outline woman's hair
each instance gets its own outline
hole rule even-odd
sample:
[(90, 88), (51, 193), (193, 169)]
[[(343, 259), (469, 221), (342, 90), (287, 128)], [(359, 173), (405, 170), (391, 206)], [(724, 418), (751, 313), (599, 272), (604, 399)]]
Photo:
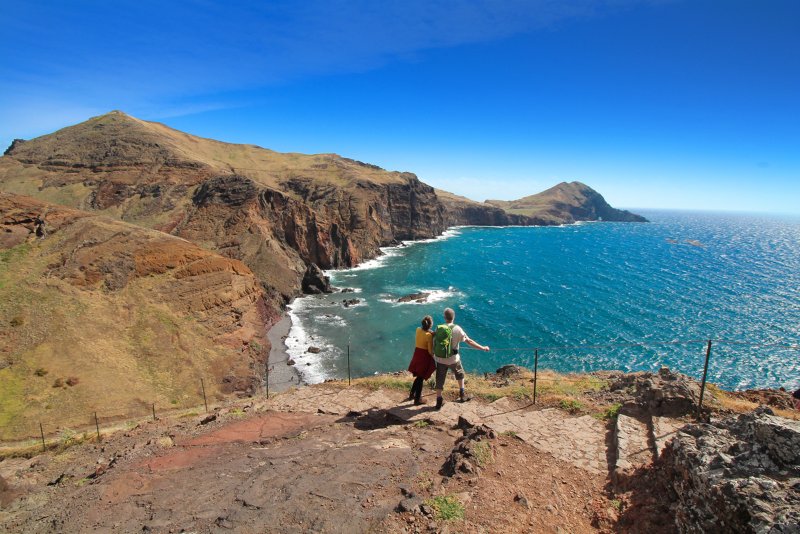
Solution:
[(428, 315), (422, 319), (421, 324), (423, 330), (428, 331), (432, 327), (433, 321), (432, 317)]

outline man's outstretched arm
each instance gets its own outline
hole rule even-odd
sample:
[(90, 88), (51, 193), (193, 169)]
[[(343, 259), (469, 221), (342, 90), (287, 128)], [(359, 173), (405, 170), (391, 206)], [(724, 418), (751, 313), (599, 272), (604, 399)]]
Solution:
[(490, 347), (481, 345), (470, 338), (466, 338), (465, 341), (468, 344), (472, 347), (479, 350), (486, 351), (488, 352), (490, 349)]

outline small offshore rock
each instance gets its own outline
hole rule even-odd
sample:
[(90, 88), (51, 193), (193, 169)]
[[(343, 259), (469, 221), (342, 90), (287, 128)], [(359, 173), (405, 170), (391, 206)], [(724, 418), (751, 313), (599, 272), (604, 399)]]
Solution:
[(409, 294), (399, 298), (397, 302), (401, 303), (412, 302), (422, 303), (426, 302), (431, 293), (427, 292), (420, 292), (416, 293)]
[(316, 354), (321, 352), (321, 350), (319, 347), (313, 346), (309, 346), (307, 350), (307, 352)]
[(296, 364), (295, 360), (290, 358), (291, 359), (288, 359), (286, 363), (287, 363), (288, 366), (294, 366)]
[(356, 305), (360, 303), (360, 299), (347, 299), (342, 301), (344, 307), (350, 307)]

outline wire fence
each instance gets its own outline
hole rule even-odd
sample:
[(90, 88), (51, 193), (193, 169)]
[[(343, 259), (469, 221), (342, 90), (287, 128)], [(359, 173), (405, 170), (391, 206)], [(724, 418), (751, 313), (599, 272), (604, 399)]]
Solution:
[[(536, 403), (539, 382), (557, 381), (562, 382), (584, 382), (582, 378), (571, 379), (567, 376), (561, 376), (557, 379), (539, 377), (541, 359), (545, 356), (551, 357), (555, 354), (570, 353), (570, 356), (590, 350), (600, 350), (607, 351), (619, 349), (656, 349), (666, 347), (696, 347), (698, 351), (696, 365), (684, 362), (681, 366), (672, 361), (669, 366), (673, 370), (696, 379), (701, 382), (698, 411), (702, 411), (705, 398), (706, 385), (709, 377), (709, 366), (712, 362), (712, 355), (723, 346), (745, 347), (753, 349), (792, 351), (800, 351), (800, 343), (774, 342), (752, 342), (737, 340), (712, 338), (662, 341), (655, 340), (635, 342), (625, 342), (571, 345), (552, 345), (491, 348), (492, 352), (513, 354), (505, 362), (518, 364), (533, 371), (533, 403)], [(352, 381), (350, 357), (351, 347), (347, 346), (347, 375), (348, 383)], [(614, 364), (607, 367), (600, 367), (593, 369), (584, 369), (575, 372), (584, 373), (603, 370), (614, 370)], [(478, 349), (462, 345), (460, 351), (478, 351)], [(563, 374), (564, 369), (551, 369)], [(800, 380), (800, 373), (793, 379)]]
[[(516, 353), (515, 361), (520, 361), (519, 355), (529, 355), (522, 366), (532, 370), (533, 374), (532, 404), (536, 404), (540, 382), (584, 382), (584, 378), (573, 378), (563, 374), (557, 378), (544, 377), (540, 376), (540, 359), (543, 354), (572, 353), (589, 350), (636, 349), (663, 347), (667, 346), (702, 347), (702, 359), (698, 358), (697, 365), (690, 370), (672, 367), (677, 371), (700, 380), (701, 384), (698, 405), (698, 412), (702, 411), (708, 375), (709, 364), (715, 348), (727, 345), (763, 349), (776, 349), (792, 351), (800, 351), (800, 344), (783, 342), (761, 343), (723, 339), (692, 339), (685, 340), (630, 342), (577, 345), (562, 345), (492, 348), (493, 352)], [(98, 440), (102, 439), (102, 430), (114, 429), (127, 422), (151, 419), (156, 422), (159, 413), (174, 412), (181, 410), (192, 410), (196, 411), (202, 409), (209, 413), (209, 407), (204, 378), (198, 378), (199, 386), (196, 396), (185, 405), (179, 406), (173, 404), (161, 406), (154, 402), (143, 405), (142, 401), (137, 402), (138, 407), (125, 413), (116, 412), (113, 416), (100, 417), (96, 409), (86, 415), (84, 421), (78, 428), (85, 436), (93, 430)], [(60, 441), (58, 434), (60, 425), (54, 423), (49, 430), (43, 421), (38, 421), (38, 436), (43, 450), (48, 449), (47, 439), (50, 435), (51, 443)], [(352, 365), (353, 351), (348, 343), (346, 350), (346, 365), (348, 386), (352, 385), (352, 379), (373, 375), (369, 373), (353, 375)], [(274, 365), (265, 365), (263, 377), (259, 378), (263, 386), (263, 392), (269, 399), (270, 393), (270, 374), (274, 369)], [(464, 346), (462, 350), (473, 351), (478, 350)], [(32, 434), (28, 434), (28, 440), (33, 439)]]

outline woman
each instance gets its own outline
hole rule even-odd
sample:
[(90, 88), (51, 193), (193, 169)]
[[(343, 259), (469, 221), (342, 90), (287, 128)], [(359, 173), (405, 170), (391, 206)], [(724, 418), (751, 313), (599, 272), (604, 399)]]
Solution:
[(421, 327), (416, 328), (415, 350), (411, 361), (408, 370), (415, 378), (410, 393), (409, 399), (414, 399), (414, 404), (418, 405), (422, 404), (421, 395), (424, 380), (429, 379), (437, 367), (433, 358), (433, 347), (432, 343), (433, 339), (431, 329), (433, 322), (432, 316), (425, 316), (421, 322)]

